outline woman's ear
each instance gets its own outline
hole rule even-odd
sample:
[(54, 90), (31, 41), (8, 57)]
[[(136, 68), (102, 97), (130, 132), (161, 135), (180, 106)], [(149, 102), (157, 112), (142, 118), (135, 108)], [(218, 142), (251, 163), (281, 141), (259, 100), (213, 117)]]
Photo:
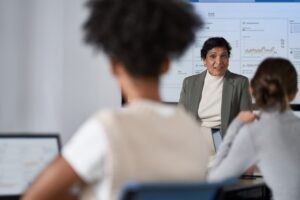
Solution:
[(203, 62), (204, 67), (207, 67), (206, 63), (206, 59), (202, 59), (202, 64)]
[(161, 66), (161, 71), (160, 69), (162, 75), (163, 74), (164, 74), (168, 72), (170, 67), (170, 59), (168, 58), (166, 58), (163, 62)]

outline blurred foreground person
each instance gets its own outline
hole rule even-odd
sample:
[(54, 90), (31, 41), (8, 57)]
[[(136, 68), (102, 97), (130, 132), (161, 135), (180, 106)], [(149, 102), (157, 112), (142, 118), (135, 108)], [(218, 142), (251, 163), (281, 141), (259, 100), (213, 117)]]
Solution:
[(251, 82), (251, 89), (260, 113), (257, 116), (250, 112), (241, 112), (229, 127), (225, 137), (211, 169), (208, 178), (211, 181), (219, 181), (231, 177), (240, 175), (248, 168), (253, 165), (257, 165), (263, 176), (266, 183), (273, 193), (274, 200), (296, 200), (300, 199), (300, 173), (299, 169), (300, 163), (300, 119), (295, 116), (289, 107), (289, 102), (294, 99), (298, 91), (297, 84), (297, 73), (290, 61), (282, 58), (268, 58), (260, 64)]
[(99, 112), (84, 124), (63, 149), (62, 154), (43, 171), (23, 196), (23, 200), (64, 199), (76, 199), (76, 195), (71, 194), (70, 189), (76, 183), (82, 183), (83, 187), (79, 195), (81, 199), (92, 199), (103, 200), (116, 199), (118, 192), (124, 183), (128, 181), (156, 182), (185, 181), (198, 181), (204, 179), (208, 160), (208, 148), (198, 123), (181, 108), (168, 106), (160, 102), (159, 89), (159, 80), (161, 75), (169, 70), (170, 59), (179, 57), (195, 38), (195, 31), (203, 24), (189, 5), (179, 0), (92, 0), (88, 3), (91, 13), (84, 27), (86, 34), (86, 41), (98, 49), (103, 49), (107, 54), (110, 60), (111, 70), (118, 81), (121, 89), (131, 103), (118, 110), (108, 110)]

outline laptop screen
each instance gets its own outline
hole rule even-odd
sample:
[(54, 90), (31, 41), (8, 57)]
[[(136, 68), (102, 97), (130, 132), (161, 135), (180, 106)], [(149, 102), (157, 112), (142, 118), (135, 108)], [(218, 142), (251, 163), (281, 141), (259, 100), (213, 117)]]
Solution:
[(44, 167), (59, 154), (60, 146), (59, 136), (55, 134), (4, 134), (6, 135), (0, 134), (0, 197), (7, 196), (14, 196), (21, 195), (31, 183), (33, 180)]
[(217, 152), (221, 144), (222, 140), (222, 138), (220, 130), (218, 129), (217, 131), (213, 131), (212, 134), (213, 141), (215, 152)]

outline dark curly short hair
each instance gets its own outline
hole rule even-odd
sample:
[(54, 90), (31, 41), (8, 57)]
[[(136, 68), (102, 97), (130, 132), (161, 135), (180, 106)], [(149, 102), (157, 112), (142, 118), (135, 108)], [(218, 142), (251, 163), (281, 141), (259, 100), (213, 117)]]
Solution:
[(98, 49), (103, 49), (110, 57), (119, 61), (125, 66), (127, 72), (136, 77), (152, 77), (157, 78), (161, 72), (160, 66), (166, 58), (175, 58), (181, 55), (185, 50), (194, 40), (196, 30), (203, 25), (202, 21), (189, 4), (181, 0), (91, 0), (86, 4), (90, 11), (90, 15), (84, 25), (85, 35), (85, 41)]
[(206, 58), (208, 51), (214, 48), (221, 47), (226, 49), (228, 54), (228, 58), (229, 56), (230, 58), (231, 50), (232, 49), (228, 41), (222, 37), (211, 37), (205, 41), (201, 50), (201, 58), (204, 59)]

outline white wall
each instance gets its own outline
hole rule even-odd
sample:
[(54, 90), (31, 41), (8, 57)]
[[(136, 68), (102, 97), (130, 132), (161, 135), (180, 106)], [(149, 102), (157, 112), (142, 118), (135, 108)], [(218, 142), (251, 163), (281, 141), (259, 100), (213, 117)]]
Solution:
[(0, 0), (0, 7), (0, 122), (0, 132), (60, 132), (64, 143), (85, 119), (99, 109), (108, 107), (113, 108), (120, 107), (121, 97), (116, 83), (110, 73), (106, 56), (94, 53), (91, 48), (83, 45), (81, 26), (86, 16), (86, 10), (83, 5), (85, 0)]

